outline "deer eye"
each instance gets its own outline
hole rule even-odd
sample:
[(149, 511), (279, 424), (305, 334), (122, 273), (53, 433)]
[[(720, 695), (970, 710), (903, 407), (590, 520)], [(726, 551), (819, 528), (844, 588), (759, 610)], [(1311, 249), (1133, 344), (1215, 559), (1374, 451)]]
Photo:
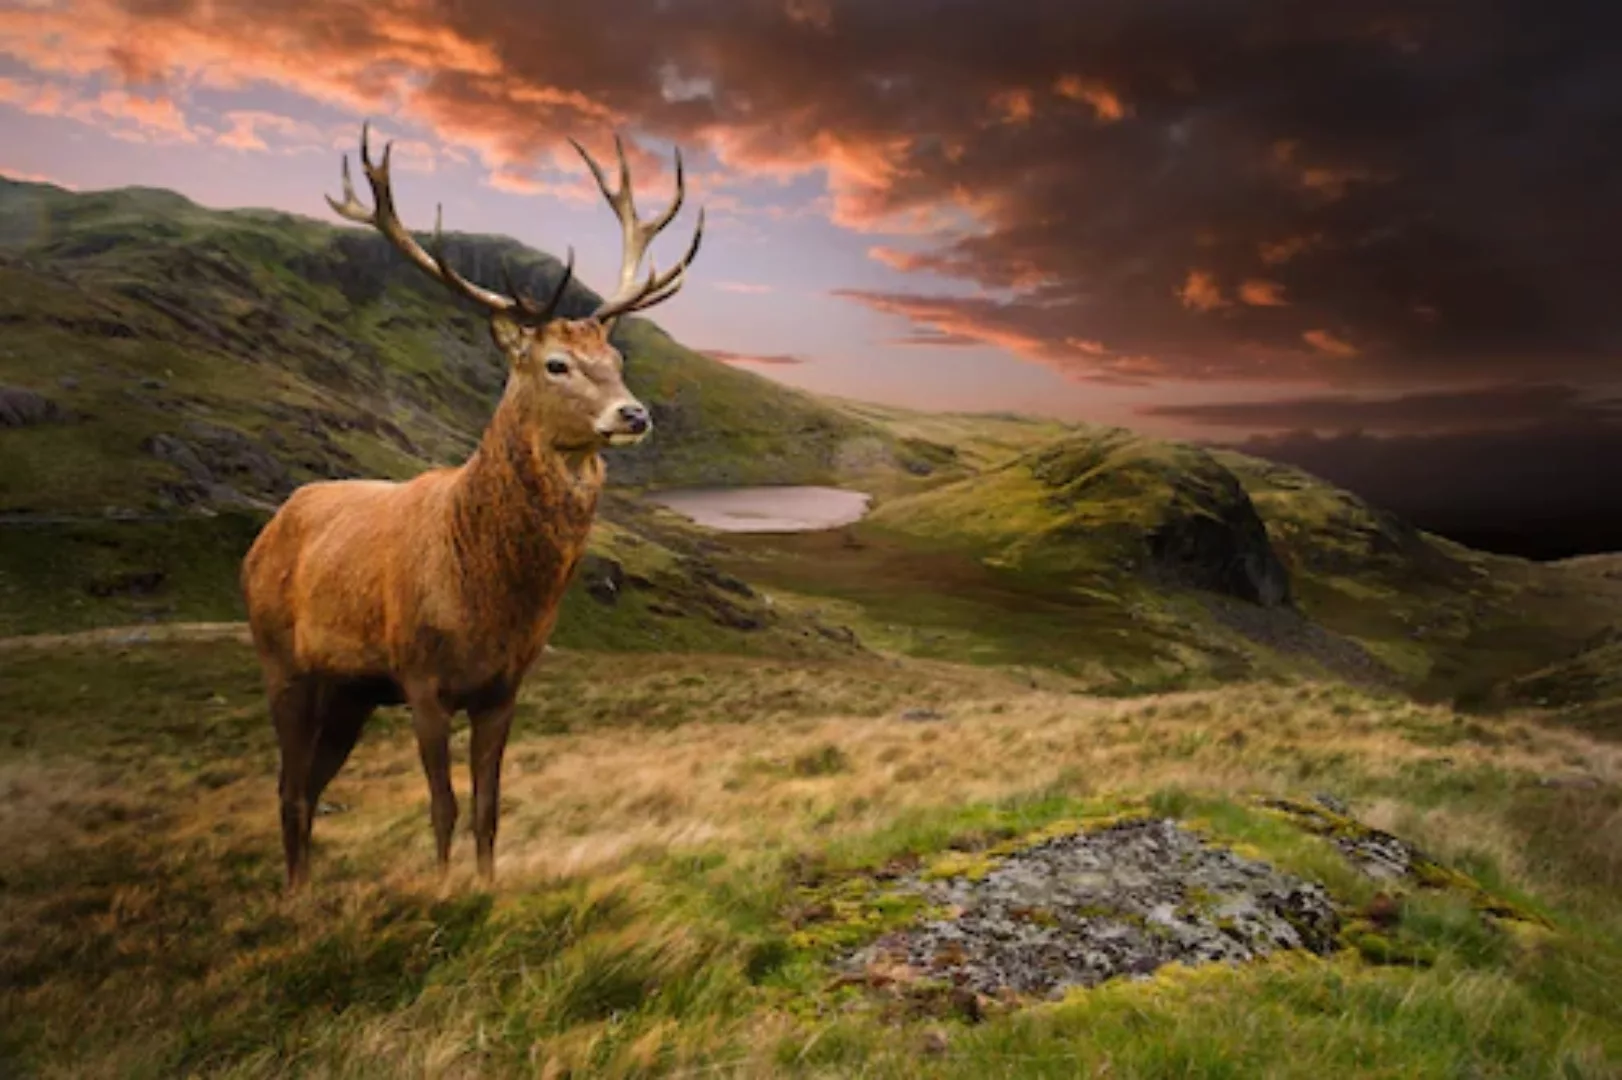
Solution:
[(566, 375), (569, 371), (569, 365), (567, 361), (559, 358), (554, 357), (548, 359), (545, 363), (545, 369), (549, 375), (558, 376)]

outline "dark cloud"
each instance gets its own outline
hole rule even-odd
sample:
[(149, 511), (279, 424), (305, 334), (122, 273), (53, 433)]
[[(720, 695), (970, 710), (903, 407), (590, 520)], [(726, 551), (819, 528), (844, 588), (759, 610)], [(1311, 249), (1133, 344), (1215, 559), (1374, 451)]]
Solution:
[(753, 364), (773, 366), (796, 365), (806, 362), (804, 357), (792, 354), (765, 354), (743, 353), (721, 350), (709, 349), (702, 350), (703, 354), (722, 363), (735, 364)]
[(886, 260), (1013, 292), (997, 303), (936, 296), (846, 294), (951, 339), (996, 342), (1069, 370), (1111, 379), (1238, 377), (1344, 385), (1459, 382), (1530, 377), (1582, 382), (1608, 369), (1622, 352), (1622, 250), (1622, 7), (1598, 0), (1369, 0), (1351, 5), (1274, 0), (1032, 0), (1014, 5), (985, 0), (553, 0), (545, 5), (483, 0), (390, 9), (343, 0), (220, 0), (210, 5), (128, 0), (78, 0), (71, 11), (39, 12), (35, 37), (13, 31), (12, 53), (36, 65), (86, 65), (82, 43), (101, 40), (107, 67), (146, 79), (219, 72), (305, 86), (327, 100), (395, 107), (517, 169), (569, 164), (563, 135), (580, 134), (600, 149), (615, 122), (711, 151), (727, 168), (760, 174), (827, 169), (834, 220), (854, 228), (914, 232), (917, 250)]
[(1187, 420), (1201, 425), (1267, 431), (1238, 443), (1236, 448), (1252, 455), (1295, 465), (1410, 519), (1422, 527), (1478, 547), (1541, 558), (1622, 549), (1622, 398), (1583, 392), (1569, 385), (1521, 383), (1455, 391), (1428, 391), (1381, 398), (1323, 395), (1272, 400), (1153, 406), (1139, 410), (1146, 415)]
[(1622, 551), (1622, 425), (1591, 418), (1585, 421), (1545, 422), (1509, 430), (1381, 437), (1355, 433), (1326, 437), (1300, 432), (1249, 439), (1236, 448), (1253, 455), (1293, 464), (1414, 521), (1418, 526), (1476, 547), (1542, 559), (1596, 551)]
[(1261, 430), (1309, 430), (1340, 433), (1430, 434), (1448, 432), (1473, 432), (1541, 425), (1568, 425), (1572, 430), (1585, 431), (1622, 421), (1622, 398), (1592, 396), (1570, 386), (1553, 384), (1512, 384), (1470, 390), (1417, 392), (1393, 397), (1362, 398), (1345, 395), (1306, 396), (1266, 401), (1244, 401), (1148, 406), (1138, 409), (1140, 415), (1188, 420), (1203, 425)]

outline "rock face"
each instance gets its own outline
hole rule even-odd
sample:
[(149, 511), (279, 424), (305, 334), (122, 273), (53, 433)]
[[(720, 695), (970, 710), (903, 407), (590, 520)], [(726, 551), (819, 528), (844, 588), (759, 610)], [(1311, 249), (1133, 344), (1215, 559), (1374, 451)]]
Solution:
[(186, 483), (170, 485), (170, 496), (183, 506), (205, 499), (227, 505), (253, 505), (258, 501), (276, 501), (286, 497), (294, 487), (290, 473), (281, 460), (256, 441), (237, 429), (200, 421), (187, 422), (183, 435), (160, 433), (149, 437), (142, 446), (147, 453), (176, 467), (186, 477)]
[(1240, 962), (1278, 950), (1302, 949), (1323, 955), (1333, 951), (1340, 921), (1325, 889), (1269, 866), (1211, 846), (1170, 820), (1135, 820), (1094, 832), (1081, 832), (1050, 839), (1006, 857), (978, 881), (962, 877), (931, 881), (915, 875), (900, 885), (955, 913), (885, 936), (848, 959), (854, 970), (901, 967), (975, 993), (1061, 996), (1066, 988), (1092, 986), (1114, 977), (1146, 975), (1166, 963)]
[(1182, 585), (1216, 592), (1267, 607), (1288, 604), (1292, 598), (1288, 573), (1271, 544), (1264, 523), (1237, 477), (1210, 455), (1193, 446), (1153, 442), (1122, 432), (1059, 442), (1034, 454), (1029, 463), (1030, 473), (1050, 489), (1049, 506), (1078, 517), (1074, 532), (1085, 533), (1092, 517), (1103, 515), (1113, 523), (1132, 523), (1140, 531), (1144, 570)]
[[(1209, 513), (1175, 514), (1146, 538), (1149, 553), (1156, 566), (1174, 578), (1195, 587), (1229, 595), (1269, 608), (1290, 602), (1290, 583), (1285, 569), (1269, 543), (1265, 527), (1241, 489), (1240, 500), (1220, 503)], [(1228, 480), (1236, 490), (1239, 483), (1229, 476)]]

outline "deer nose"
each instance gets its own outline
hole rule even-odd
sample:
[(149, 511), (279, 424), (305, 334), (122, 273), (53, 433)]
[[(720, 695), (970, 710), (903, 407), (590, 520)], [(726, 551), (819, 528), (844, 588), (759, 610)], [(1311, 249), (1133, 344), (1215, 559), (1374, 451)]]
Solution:
[(632, 434), (640, 434), (648, 430), (651, 422), (647, 409), (641, 405), (633, 404), (627, 404), (619, 407), (618, 416)]

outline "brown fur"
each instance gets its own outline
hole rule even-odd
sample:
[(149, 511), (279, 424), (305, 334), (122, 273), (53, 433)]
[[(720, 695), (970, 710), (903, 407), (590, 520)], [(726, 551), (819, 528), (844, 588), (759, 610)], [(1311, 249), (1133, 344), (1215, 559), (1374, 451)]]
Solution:
[[(602, 485), (605, 430), (632, 438), (619, 407), (641, 408), (623, 386), (621, 358), (595, 319), (530, 327), (497, 313), (491, 329), (512, 367), (505, 393), (476, 451), (462, 467), (433, 469), (405, 483), (364, 480), (312, 483), (295, 492), (266, 526), (243, 561), (242, 584), (281, 749), (282, 823), (289, 885), (307, 880), (312, 814), (324, 788), (347, 758), (367, 718), (379, 704), (409, 704), (430, 791), (438, 861), (445, 866), (458, 810), (449, 779), (448, 738), (451, 716), (466, 709), (472, 724), (472, 770), (478, 867), (492, 874), (501, 763), (518, 687), (554, 629), (560, 600), (584, 550)], [(545, 371), (548, 358), (567, 358), (571, 370), (565, 378)]]

